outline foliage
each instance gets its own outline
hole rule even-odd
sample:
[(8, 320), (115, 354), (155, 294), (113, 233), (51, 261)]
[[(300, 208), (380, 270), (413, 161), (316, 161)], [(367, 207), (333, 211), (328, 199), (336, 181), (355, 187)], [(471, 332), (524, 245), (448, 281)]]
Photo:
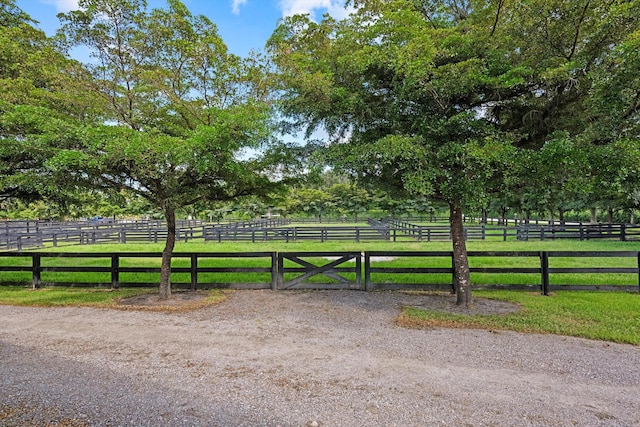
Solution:
[(272, 159), (245, 156), (247, 149), (257, 149), (270, 141), (269, 106), (264, 73), (261, 64), (254, 58), (244, 60), (228, 52), (213, 23), (205, 16), (193, 16), (181, 1), (169, 0), (167, 9), (146, 10), (147, 3), (142, 0), (79, 0), (80, 10), (59, 15), (64, 24), (58, 37), (69, 46), (84, 45), (90, 50), (95, 62), (85, 65), (92, 78), (84, 80), (84, 90), (104, 101), (104, 117), (111, 122), (79, 130), (77, 144), (56, 154), (48, 163), (59, 175), (78, 184), (116, 193), (125, 190), (141, 197), (161, 211), (167, 221), (169, 231), (166, 244), (164, 266), (160, 289), (163, 298), (170, 294), (170, 261), (175, 239), (175, 211), (202, 201), (231, 200), (241, 196), (266, 194), (273, 186), (269, 172), (279, 167)]
[[(329, 160), (361, 181), (372, 181), (389, 190), (399, 189), (441, 200), (450, 205), (451, 223), (459, 282), (466, 285), (468, 278), (464, 245), (461, 238), (461, 210), (485, 209), (493, 192), (506, 204), (519, 199), (525, 211), (542, 207), (561, 214), (592, 197), (585, 157), (594, 144), (613, 143), (621, 134), (617, 131), (595, 137), (604, 106), (616, 109), (606, 123), (605, 129), (634, 129), (637, 125), (637, 72), (636, 49), (640, 2), (537, 0), (526, 2), (464, 1), (354, 0), (358, 11), (340, 23), (328, 17), (317, 23), (302, 15), (286, 19), (271, 37), (269, 49), (281, 72), (283, 89), (282, 104), (283, 113), (309, 132), (321, 126), (330, 134)], [(504, 172), (516, 152), (514, 147), (525, 149), (523, 161), (533, 161), (532, 174), (516, 175)], [(501, 180), (530, 181), (527, 191), (507, 193)], [(613, 83), (616, 96), (607, 95), (608, 84)]]
[(77, 63), (68, 59), (43, 32), (33, 26), (35, 22), (17, 7), (13, 0), (4, 0), (0, 5), (0, 107), (0, 137), (2, 141), (0, 148), (0, 201), (13, 201), (19, 199), (25, 202), (46, 199), (64, 209), (65, 201), (74, 199), (77, 194), (73, 188), (56, 186), (51, 173), (45, 166), (45, 161), (53, 155), (57, 149), (67, 146), (74, 139), (74, 123), (90, 120), (97, 103), (78, 90), (77, 79), (81, 78), (83, 72)]

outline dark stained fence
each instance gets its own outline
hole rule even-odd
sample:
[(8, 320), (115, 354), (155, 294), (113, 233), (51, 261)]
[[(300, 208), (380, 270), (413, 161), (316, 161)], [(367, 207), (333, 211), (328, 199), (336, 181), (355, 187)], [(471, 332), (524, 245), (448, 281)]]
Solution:
[[(412, 239), (420, 241), (447, 241), (451, 239), (449, 226), (420, 225), (398, 220), (368, 220), (369, 226), (342, 225), (330, 226), (291, 226), (291, 220), (280, 218), (246, 221), (223, 224), (205, 225), (197, 221), (179, 221), (177, 225), (177, 241), (200, 239), (211, 242), (318, 241), (357, 241), (387, 240), (394, 241)], [(94, 222), (84, 221), (59, 223), (36, 221), (6, 221), (0, 224), (0, 250), (22, 250), (47, 246), (78, 245), (104, 243), (161, 242), (166, 239), (166, 224), (160, 221), (112, 222)], [(466, 240), (534, 240), (577, 239), (581, 240), (604, 239), (627, 241), (640, 241), (640, 226), (620, 224), (595, 224), (537, 225), (529, 224), (509, 227), (481, 225), (465, 227), (464, 232)]]
[(389, 233), (374, 227), (344, 226), (296, 226), (294, 227), (262, 228), (245, 229), (221, 228), (212, 228), (205, 230), (205, 241), (226, 242), (226, 241), (241, 242), (253, 242), (276, 241), (292, 242), (301, 241), (317, 241), (321, 242), (330, 241), (354, 241), (358, 242), (368, 240), (389, 240)]
[(532, 239), (537, 240), (572, 239), (582, 240), (603, 239), (608, 239), (624, 241), (640, 240), (640, 226), (636, 225), (620, 224), (569, 224), (561, 225), (557, 224), (555, 225), (536, 226), (534, 225), (523, 225), (518, 227), (518, 240), (528, 240)]
[[(174, 280), (175, 288), (289, 289), (422, 290), (452, 290), (452, 252), (367, 251), (362, 254), (358, 252), (245, 252), (222, 253), (214, 252), (191, 253), (179, 252), (174, 254), (173, 273), (187, 275), (189, 280)], [(640, 292), (640, 251), (567, 252), (563, 251), (480, 252), (469, 251), (469, 258), (474, 289), (506, 289), (539, 290), (547, 296), (551, 291), (564, 290), (617, 291)], [(158, 286), (161, 253), (104, 253), (0, 252), (0, 284), (14, 284), (4, 273), (18, 272), (29, 273), (32, 286), (50, 285), (94, 287), (99, 286), (116, 288), (122, 286)], [(58, 273), (78, 274), (101, 273), (106, 279), (82, 283), (74, 278), (56, 281), (52, 278), (43, 281), (43, 274)], [(583, 278), (581, 275), (597, 275), (597, 283), (578, 283), (570, 277)], [(122, 281), (124, 274), (142, 277), (144, 280)], [(474, 275), (490, 275), (490, 283), (473, 279)], [(247, 274), (261, 278), (250, 283), (246, 280)], [(410, 274), (412, 283), (402, 282)], [(512, 281), (517, 277), (525, 277), (523, 281)], [(212, 258), (219, 261), (215, 266), (211, 262)], [(149, 274), (155, 274), (154, 278), (149, 279)], [(629, 276), (622, 280), (618, 280), (624, 275)], [(503, 274), (507, 279), (499, 279)]]
[[(159, 275), (161, 270), (159, 264), (163, 254), (158, 252), (140, 253), (129, 252), (111, 253), (46, 252), (0, 252), (0, 258), (31, 258), (30, 265), (16, 266), (0, 266), (0, 272), (31, 272), (32, 286), (36, 288), (42, 285), (85, 287), (149, 287), (158, 286), (158, 281), (139, 281), (125, 282), (121, 280), (122, 274), (142, 275), (151, 273)], [(189, 260), (189, 266), (185, 267), (172, 266), (172, 274), (187, 273), (191, 279), (187, 282), (175, 282), (171, 285), (178, 289), (221, 288), (244, 289), (275, 289), (277, 277), (277, 258), (275, 252), (251, 252), (219, 253), (215, 252), (197, 253), (178, 252), (173, 254), (172, 264), (183, 259)], [(109, 273), (110, 282), (81, 282), (77, 280), (67, 281), (43, 281), (42, 273)], [(255, 283), (232, 281), (201, 281), (201, 275), (209, 273), (224, 274), (249, 273), (253, 274), (266, 273), (267, 280)], [(89, 259), (94, 260), (97, 265), (51, 265), (50, 261), (62, 258), (71, 259), (78, 264), (87, 264), (81, 260)], [(132, 266), (123, 264), (122, 260), (141, 259), (157, 260), (154, 266)], [(261, 259), (260, 266), (233, 266), (233, 261), (245, 259)], [(213, 258), (229, 260), (224, 266), (211, 266), (201, 265), (201, 261)], [(148, 264), (141, 260), (139, 264)]]
[[(640, 225), (620, 224), (548, 224), (544, 225), (528, 224), (508, 227), (504, 226), (492, 226), (482, 225), (464, 227), (465, 240), (518, 240), (522, 241), (533, 240), (544, 240), (567, 239), (583, 240), (604, 239), (624, 241), (640, 241)], [(393, 219), (383, 221), (390, 225), (391, 240), (396, 240), (396, 235), (401, 234), (422, 241), (442, 241), (451, 240), (450, 226), (421, 225)]]
[[(148, 242), (157, 242), (166, 239), (166, 224), (161, 221), (104, 221), (74, 221), (60, 222), (38, 221), (5, 221), (0, 224), (0, 249), (10, 250), (14, 249), (19, 251), (30, 248), (38, 248), (48, 245), (52, 246), (94, 244), (99, 243), (121, 243), (141, 241)], [(178, 220), (177, 225), (177, 240), (186, 240), (202, 237), (202, 222), (193, 220)]]

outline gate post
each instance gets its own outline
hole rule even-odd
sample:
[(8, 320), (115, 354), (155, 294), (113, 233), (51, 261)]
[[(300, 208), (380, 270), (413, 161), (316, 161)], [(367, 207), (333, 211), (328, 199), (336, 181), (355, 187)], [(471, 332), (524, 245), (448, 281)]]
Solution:
[(270, 287), (272, 291), (277, 289), (278, 274), (278, 253), (276, 252), (271, 252), (271, 283)]
[(271, 286), (274, 286), (274, 289), (278, 289), (279, 286), (284, 283), (284, 257), (283, 253), (278, 253), (277, 256), (277, 282)]
[(365, 291), (369, 292), (370, 291), (372, 290), (371, 278), (370, 263), (370, 253), (368, 252), (364, 252), (364, 279)]

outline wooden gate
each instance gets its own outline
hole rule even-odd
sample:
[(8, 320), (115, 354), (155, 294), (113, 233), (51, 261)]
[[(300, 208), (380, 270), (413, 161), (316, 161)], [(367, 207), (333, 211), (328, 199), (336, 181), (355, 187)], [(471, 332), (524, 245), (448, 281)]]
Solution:
[[(277, 289), (352, 290), (363, 290), (361, 266), (361, 252), (288, 252), (278, 254), (278, 276)], [(347, 273), (351, 277), (343, 277)], [(347, 262), (354, 265), (346, 266)], [(326, 279), (331, 279), (327, 283)], [(322, 281), (321, 276), (324, 276)]]

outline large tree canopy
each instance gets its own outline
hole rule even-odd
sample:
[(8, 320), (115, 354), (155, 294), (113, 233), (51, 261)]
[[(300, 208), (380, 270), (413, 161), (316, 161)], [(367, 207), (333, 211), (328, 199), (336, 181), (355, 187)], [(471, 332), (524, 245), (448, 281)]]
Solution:
[(169, 231), (163, 257), (160, 292), (162, 298), (170, 297), (170, 261), (175, 241), (175, 210), (203, 200), (226, 200), (244, 195), (265, 193), (271, 186), (267, 162), (253, 158), (246, 150), (257, 149), (269, 140), (271, 130), (269, 124), (270, 109), (265, 89), (264, 74), (255, 60), (244, 60), (228, 52), (213, 23), (204, 16), (193, 16), (181, 1), (169, 0), (166, 9), (148, 10), (144, 0), (79, 0), (80, 10), (60, 15), (63, 25), (60, 34), (69, 46), (86, 45), (94, 60), (85, 66), (92, 77), (85, 81), (85, 90), (103, 102), (104, 125), (81, 128), (78, 135), (78, 145), (57, 154), (50, 162), (52, 168), (78, 182), (112, 190), (126, 189), (146, 199), (164, 213)]
[(17, 7), (13, 0), (1, 0), (0, 5), (0, 141), (0, 200), (19, 199), (26, 201), (47, 198), (50, 204), (55, 201), (64, 202), (72, 189), (61, 189), (56, 186), (51, 174), (45, 167), (46, 160), (52, 156), (56, 149), (64, 146), (72, 136), (69, 123), (85, 121), (94, 114), (96, 104), (78, 88), (77, 81), (82, 79), (83, 72), (78, 63), (68, 59), (43, 32), (37, 29), (34, 21)]
[(563, 131), (567, 138), (583, 137), (595, 113), (589, 102), (599, 71), (619, 45), (633, 41), (629, 37), (638, 26), (638, 1), (590, 1), (536, 0), (525, 2), (502, 0), (353, 0), (358, 11), (340, 23), (326, 16), (319, 24), (302, 15), (285, 19), (271, 37), (268, 48), (281, 72), (283, 114), (310, 131), (322, 126), (332, 136), (329, 157), (333, 164), (362, 180), (372, 180), (449, 203), (454, 253), (455, 286), (459, 305), (471, 303), (469, 271), (462, 229), (462, 212), (486, 201), (486, 192), (496, 187), (504, 160), (515, 154), (514, 146), (537, 149)]

